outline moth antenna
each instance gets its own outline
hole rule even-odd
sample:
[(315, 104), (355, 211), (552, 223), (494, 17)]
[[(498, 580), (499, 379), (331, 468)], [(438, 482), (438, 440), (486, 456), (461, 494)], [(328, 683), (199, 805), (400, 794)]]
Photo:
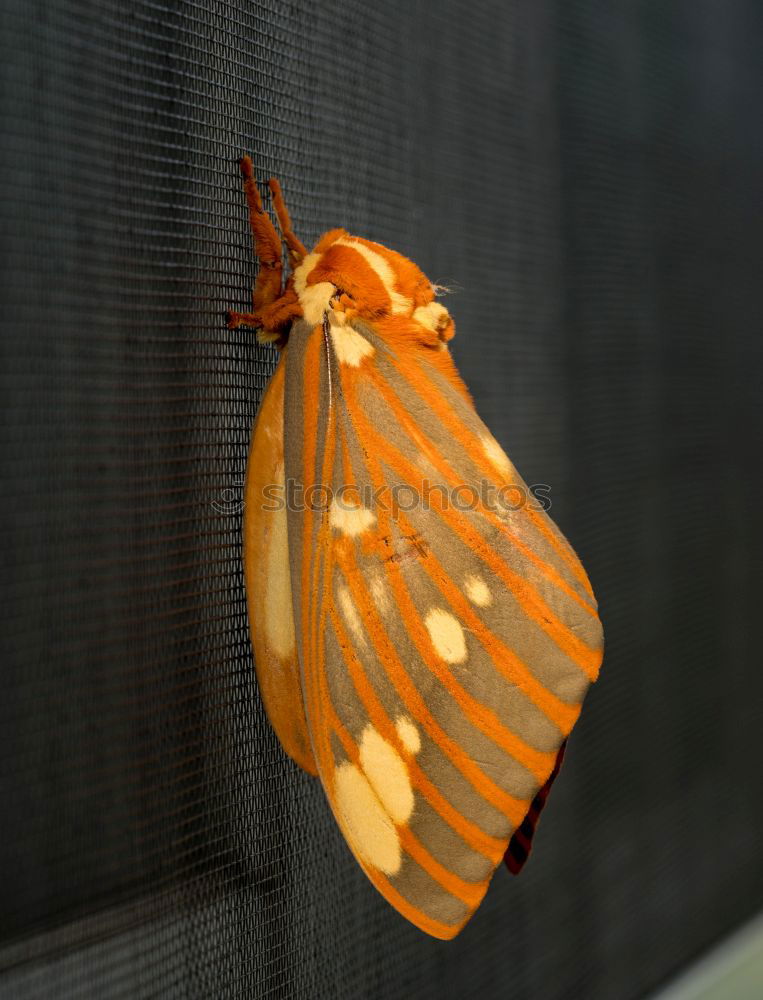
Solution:
[(268, 183), (273, 199), (273, 203), (281, 232), (281, 237), (288, 250), (289, 258), (293, 266), (298, 265), (307, 255), (307, 250), (293, 231), (291, 220), (283, 196), (279, 181), (275, 178), (271, 178)]

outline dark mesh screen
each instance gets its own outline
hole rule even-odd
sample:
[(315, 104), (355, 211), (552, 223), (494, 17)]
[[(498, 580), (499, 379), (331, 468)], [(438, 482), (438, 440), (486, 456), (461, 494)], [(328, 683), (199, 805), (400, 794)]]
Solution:
[[(760, 5), (754, 0), (631, 3), (579, 0), (295, 4), (284, 0), (2, 0), (3, 403), (2, 675), (0, 993), (8, 997), (599, 998), (639, 998), (760, 906), (760, 614), (761, 248)], [(499, 870), (483, 908), (455, 943), (433, 942), (408, 925), (376, 894), (346, 850), (317, 785), (285, 759), (265, 721), (253, 676), (240, 565), (240, 488), (252, 419), (275, 358), (246, 332), (227, 333), (222, 312), (247, 304), (253, 268), (236, 158), (250, 150), (259, 176), (280, 175), (302, 240), (338, 224), (409, 253), (433, 279), (459, 285), (448, 303), (458, 322), (454, 352), (483, 415), (529, 482), (551, 485), (552, 512), (582, 556), (600, 600), (609, 649), (538, 834), (536, 852), (519, 880)]]

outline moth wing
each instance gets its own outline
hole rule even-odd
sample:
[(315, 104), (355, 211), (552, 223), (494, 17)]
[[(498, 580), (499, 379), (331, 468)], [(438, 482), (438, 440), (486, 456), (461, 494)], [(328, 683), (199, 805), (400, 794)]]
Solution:
[[(371, 327), (356, 321), (350, 326), (311, 327), (302, 322), (291, 330), (286, 378), (285, 475), (315, 489), (288, 517), (295, 619), (307, 722), (322, 784), (347, 842), (369, 878), (390, 903), (422, 930), (445, 940), (456, 935), (480, 903), (494, 871), (551, 774), (602, 658), (602, 636), (594, 599), (584, 571), (568, 543), (529, 493), (517, 504), (525, 485), (476, 413), (446, 351), (408, 343), (392, 349)], [(506, 486), (515, 502), (507, 507), (489, 498)]]
[(537, 792), (521, 825), (514, 831), (503, 859), (509, 871), (514, 875), (518, 875), (526, 863), (532, 848), (532, 844), (539, 820), (541, 814), (546, 805), (551, 788), (561, 768), (566, 747), (566, 740), (559, 749), (554, 767), (545, 784)]
[(282, 356), (265, 391), (254, 426), (247, 465), (244, 490), (243, 558), (248, 612), (258, 685), (268, 717), (285, 751), (307, 772), (317, 774), (304, 712), (292, 607), (284, 481), (284, 457), (283, 450), (285, 361)]

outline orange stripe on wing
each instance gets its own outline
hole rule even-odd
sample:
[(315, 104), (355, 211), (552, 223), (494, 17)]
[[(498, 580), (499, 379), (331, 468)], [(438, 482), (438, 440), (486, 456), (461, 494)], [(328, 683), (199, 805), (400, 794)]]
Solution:
[[(508, 584), (514, 596), (526, 611), (528, 603), (532, 605), (532, 597), (527, 594), (528, 589), (526, 580), (507, 567), (505, 563), (494, 555), (478, 532), (470, 528), (458, 514), (445, 507), (434, 490), (430, 498), (431, 506), (465, 543)], [(541, 684), (519, 657), (512, 652), (505, 666), (510, 672), (510, 677), (560, 729), (571, 724), (571, 709)], [(549, 608), (542, 602), (540, 607), (533, 606), (530, 616), (573, 661), (588, 673), (587, 668), (597, 669), (601, 659), (601, 652), (592, 650), (575, 637), (569, 637)], [(382, 456), (387, 464), (407, 481), (416, 480), (417, 469), (381, 435), (377, 433), (359, 409), (356, 414), (356, 421), (362, 425), (375, 454)]]
[(355, 603), (363, 617), (370, 626), (369, 630), (380, 663), (412, 717), (420, 723), (430, 738), (485, 800), (505, 814), (513, 826), (519, 825), (527, 809), (528, 801), (513, 797), (486, 775), (459, 744), (449, 736), (430, 713), (423, 698), (399, 658), (396, 650), (364, 589), (358, 585), (359, 572), (351, 562), (347, 568), (341, 558), (337, 561), (343, 571), (345, 580)]
[[(406, 359), (407, 367), (400, 364), (393, 356), (388, 358), (400, 376), (433, 412), (453, 435), (465, 451), (485, 473), (494, 476), (495, 469), (484, 454), (481, 440), (465, 426), (431, 377), (426, 365), (413, 358), (414, 362), (420, 373), (418, 377), (412, 377), (410, 361)], [(590, 597), (594, 598), (590, 582), (579, 560), (565, 539), (551, 525), (541, 512), (527, 508), (527, 513), (536, 528), (546, 539)], [(421, 392), (422, 384), (428, 386), (424, 397)], [(398, 403), (401, 410), (405, 409)]]
[[(398, 563), (390, 562), (387, 567), (387, 577), (391, 584), (401, 617), (422, 661), (457, 702), (464, 715), (493, 742), (521, 764), (539, 781), (544, 781), (553, 760), (553, 754), (537, 750), (526, 743), (515, 733), (504, 725), (500, 718), (491, 708), (472, 696), (456, 679), (455, 674), (444, 666), (435, 652), (429, 634), (423, 624), (420, 612), (410, 595)], [(555, 724), (560, 725), (560, 721), (550, 716), (547, 707), (543, 709)], [(566, 717), (572, 714), (568, 706), (564, 706)], [(555, 717), (560, 714), (556, 708)]]
[[(421, 449), (426, 449), (427, 457), (452, 487), (461, 486), (461, 479), (440, 454), (437, 448), (423, 434), (418, 425), (411, 417), (394, 389), (377, 369), (374, 385), (401, 425), (407, 430), (409, 439)], [(597, 610), (566, 581), (551, 564), (544, 560), (501, 519), (487, 507), (480, 505), (479, 512), (496, 528), (561, 591), (594, 618), (598, 617)], [(495, 471), (483, 455), (481, 442), (472, 434), (472, 440), (466, 452), (470, 459), (484, 473), (494, 477)], [(461, 427), (456, 413), (451, 410), (447, 428), (464, 448), (468, 447), (461, 439), (460, 430), (471, 433)], [(524, 507), (526, 515), (534, 513), (530, 507)], [(539, 527), (534, 519), (533, 524)]]
[(331, 619), (338, 642), (343, 651), (351, 680), (370, 720), (384, 738), (391, 742), (406, 760), (415, 787), (419, 789), (430, 805), (468, 846), (496, 864), (505, 849), (503, 840), (489, 835), (464, 816), (446, 799), (421, 768), (414, 757), (407, 755), (401, 743), (396, 729), (392, 724), (357, 656), (336, 612), (332, 610)]
[(390, 904), (413, 924), (433, 937), (444, 940), (452, 940), (464, 926), (471, 916), (471, 912), (467, 914), (463, 921), (454, 925), (449, 925), (432, 919), (408, 901), (389, 881), (381, 872), (370, 872), (363, 866), (366, 871)]
[[(468, 906), (475, 907), (485, 894), (485, 883), (470, 883), (460, 878), (437, 861), (425, 848), (407, 825), (394, 823), (401, 845), (413, 860), (444, 890)], [(327, 692), (325, 691), (332, 727), (339, 737), (348, 758), (359, 770), (363, 771), (357, 744), (337, 714)], [(383, 803), (379, 800), (380, 807), (386, 813)]]
[[(411, 599), (397, 564), (389, 560), (386, 565), (388, 579), (392, 584), (401, 618), (419, 653), (422, 662), (437, 678), (462, 710), (465, 716), (490, 739), (518, 761), (542, 783), (553, 764), (554, 755), (531, 748), (513, 732), (505, 727), (495, 712), (472, 696), (440, 662), (432, 648), (430, 639), (423, 625), (419, 610)], [(543, 702), (539, 706), (562, 731), (562, 725), (568, 722), (570, 728), (578, 714), (538, 682), (518, 657), (507, 648), (506, 652), (513, 670), (511, 681), (520, 685), (520, 680), (535, 696), (533, 700)], [(384, 482), (377, 459), (369, 453), (367, 457), (372, 484), (378, 489)], [(378, 509), (379, 533), (391, 536), (388, 511), (381, 504)], [(353, 558), (344, 546), (340, 551), (339, 560)], [(369, 427), (369, 423), (358, 411), (355, 417)], [(379, 435), (374, 435), (377, 441), (385, 442)]]
[(407, 826), (397, 827), (402, 846), (409, 855), (437, 884), (451, 895), (458, 899), (471, 909), (475, 909), (484, 896), (490, 879), (485, 879), (478, 883), (471, 883), (460, 878), (435, 859)]
[[(315, 473), (317, 437), (318, 398), (319, 388), (317, 381), (316, 347), (311, 336), (305, 347), (305, 355), (303, 363), (302, 396), (304, 427), (302, 459), (303, 463), (302, 474), (303, 485), (311, 483)], [(304, 515), (302, 522), (303, 527), (302, 546), (301, 585), (299, 598), (302, 636), (298, 638), (304, 648), (310, 637), (309, 606), (311, 567), (311, 555), (314, 551), (313, 538), (314, 520)], [(308, 721), (312, 722), (316, 716), (316, 696), (311, 678), (303, 675), (303, 681)], [(322, 759), (319, 753), (315, 734), (310, 733), (319, 766)]]
[[(321, 609), (326, 603), (318, 599), (318, 582), (323, 557), (324, 563), (330, 551), (330, 529), (327, 517), (320, 517), (316, 539), (315, 534), (316, 516), (306, 511), (303, 518), (302, 571), (301, 618), (303, 633), (303, 673), (311, 737), (320, 771), (330, 770), (332, 761), (329, 736), (325, 726), (321, 725), (321, 692), (322, 650), (320, 622)], [(318, 415), (320, 400), (320, 380), (323, 337), (321, 327), (315, 327), (311, 333), (305, 348), (303, 363), (303, 401), (305, 430), (303, 448), (303, 485), (307, 488), (315, 484), (317, 468)], [(329, 418), (325, 423), (324, 445), (318, 482), (324, 484), (327, 469), (333, 460), (333, 423)], [(326, 574), (324, 566), (324, 592), (326, 587)]]
[[(457, 614), (464, 625), (478, 640), (491, 657), (497, 669), (512, 683), (516, 683), (522, 689), (521, 683), (517, 683), (515, 675), (502, 669), (502, 661), (513, 662), (518, 659), (512, 650), (494, 633), (488, 628), (452, 580), (431, 549), (420, 564), (443, 596)], [(552, 719), (559, 727), (566, 726), (562, 731), (565, 735), (569, 732), (579, 716), (582, 706), (582, 702), (574, 706), (566, 706), (568, 710), (566, 718)], [(401, 512), (400, 523), (402, 530), (414, 531)]]
[[(525, 614), (543, 630), (561, 650), (573, 660), (592, 680), (596, 678), (603, 654), (601, 648), (593, 648), (584, 642), (562, 622), (541, 596), (524, 577), (509, 567), (505, 561), (495, 555), (479, 532), (469, 526), (468, 522), (460, 513), (443, 504), (438, 494), (434, 491), (429, 495), (432, 507), (467, 546), (485, 562), (507, 585)], [(415, 483), (418, 472), (416, 466), (382, 436), (358, 413), (356, 419), (364, 421), (366, 432), (375, 442), (375, 450), (384, 455), (386, 462), (406, 481)]]

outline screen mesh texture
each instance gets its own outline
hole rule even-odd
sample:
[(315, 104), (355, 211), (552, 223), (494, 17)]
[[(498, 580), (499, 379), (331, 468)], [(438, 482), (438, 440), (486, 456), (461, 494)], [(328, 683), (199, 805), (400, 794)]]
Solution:
[[(4, 541), (0, 793), (4, 819), (0, 851), (0, 994), (10, 997), (365, 998), (639, 998), (760, 907), (763, 885), (759, 838), (761, 662), (756, 624), (761, 600), (761, 247), (760, 6), (753, 0), (636, 3), (577, 0), (298, 3), (242, 0), (2, 0), (3, 404)], [(553, 514), (588, 567), (604, 620), (608, 652), (539, 829), (534, 856), (518, 880), (500, 870), (479, 913), (454, 943), (433, 942), (409, 925), (374, 892), (342, 842), (318, 784), (286, 760), (265, 720), (253, 673), (241, 571), (241, 487), (252, 420), (277, 356), (245, 331), (227, 332), (223, 311), (247, 305), (254, 270), (236, 160), (250, 151), (259, 177), (280, 176), (298, 233), (307, 244), (336, 224), (409, 254), (434, 281), (454, 286), (455, 355), (482, 415), (529, 483), (549, 485)]]

